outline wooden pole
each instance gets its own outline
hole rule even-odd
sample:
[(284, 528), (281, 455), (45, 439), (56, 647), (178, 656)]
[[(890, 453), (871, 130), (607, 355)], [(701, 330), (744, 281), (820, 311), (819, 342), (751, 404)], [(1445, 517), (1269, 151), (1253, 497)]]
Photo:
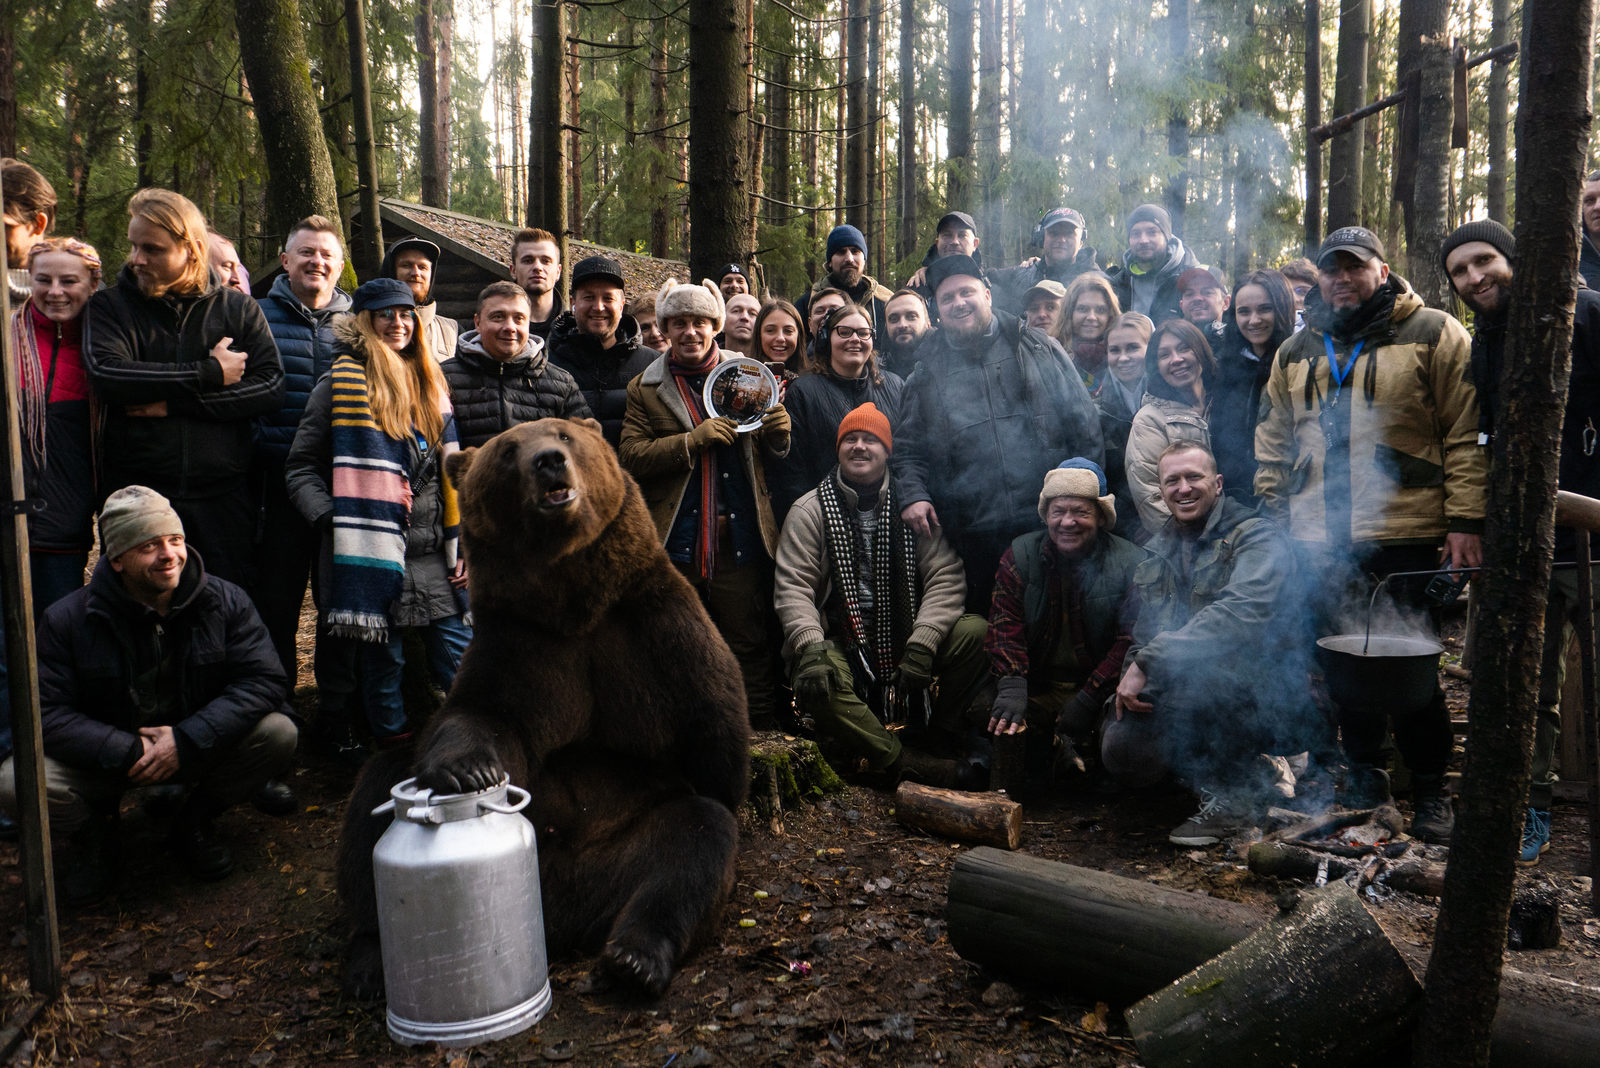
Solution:
[[(19, 400), (20, 376), (11, 341), (9, 287), (0, 285), (0, 375), (3, 379), (5, 427), (0, 437), (0, 506), (7, 514), (0, 521), (0, 580), (6, 591), (3, 620), (14, 750), (13, 762), (20, 818), (25, 917), (24, 923), (30, 984), (34, 992), (54, 1000), (60, 993), (60, 943), (56, 917), (45, 789), (26, 518), (28, 505), (22, 467)], [(7, 249), (0, 241), (0, 281), (8, 277)], [(0, 192), (0, 215), (6, 206)]]
[(1582, 716), (1580, 726), (1589, 760), (1589, 767), (1585, 769), (1588, 780), (1587, 798), (1588, 804), (1591, 887), (1591, 905), (1600, 911), (1600, 875), (1600, 740), (1597, 736), (1596, 685), (1596, 660), (1590, 542), (1589, 531), (1580, 529), (1576, 535), (1577, 578), (1579, 619), (1577, 635), (1581, 667)]
[(1305, 98), (1307, 134), (1305, 153), (1306, 183), (1304, 217), (1304, 245), (1307, 256), (1313, 256), (1321, 242), (1322, 215), (1321, 210), (1322, 193), (1321, 142), (1313, 133), (1321, 123), (1321, 29), (1319, 0), (1305, 0)]

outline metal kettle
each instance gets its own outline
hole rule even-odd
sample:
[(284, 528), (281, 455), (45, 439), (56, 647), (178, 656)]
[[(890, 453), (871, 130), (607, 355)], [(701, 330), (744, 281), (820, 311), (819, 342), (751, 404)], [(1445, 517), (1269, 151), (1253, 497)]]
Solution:
[(411, 778), (392, 786), (391, 800), (374, 810), (374, 816), (392, 812), (393, 821), (374, 847), (373, 862), (391, 1039), (406, 1045), (434, 1042), (449, 1048), (506, 1038), (531, 1026), (545, 1015), (551, 1002), (535, 837), (532, 825), (519, 814), (531, 797), (505, 780), (490, 789), (466, 794), (436, 795)]

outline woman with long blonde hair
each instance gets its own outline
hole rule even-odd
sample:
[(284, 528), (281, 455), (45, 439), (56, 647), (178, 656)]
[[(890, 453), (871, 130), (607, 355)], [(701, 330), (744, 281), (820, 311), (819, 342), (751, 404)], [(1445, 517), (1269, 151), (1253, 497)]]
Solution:
[(418, 323), (411, 289), (395, 279), (374, 279), (352, 295), (352, 314), (335, 319), (336, 350), (331, 372), (312, 392), (285, 467), (290, 496), (307, 520), (324, 532), (319, 574), (319, 611), (328, 636), (361, 642), (362, 692), (372, 739), (379, 746), (407, 737), (409, 730), (401, 689), (406, 629), (420, 629), (433, 682), (447, 692), (472, 632), (465, 617), (465, 564), (458, 552), (459, 514), (455, 492), (444, 472), (444, 459), (458, 448), (453, 413), (445, 381)]
[(1093, 396), (1103, 386), (1107, 355), (1107, 338), (1111, 325), (1122, 314), (1119, 302), (1108, 279), (1097, 271), (1080, 275), (1068, 286), (1063, 303), (1059, 338)]

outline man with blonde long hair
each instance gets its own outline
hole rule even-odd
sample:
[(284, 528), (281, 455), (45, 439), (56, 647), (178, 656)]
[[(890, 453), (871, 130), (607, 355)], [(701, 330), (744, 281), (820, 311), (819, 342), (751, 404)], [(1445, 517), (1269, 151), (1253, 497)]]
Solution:
[(208, 573), (236, 582), (248, 583), (255, 518), (248, 489), (254, 419), (280, 407), (285, 386), (276, 346), (261, 308), (249, 296), (221, 285), (209, 266), (206, 221), (191, 201), (169, 190), (151, 188), (138, 191), (129, 202), (129, 256), (114, 285), (93, 294), (83, 361), (104, 412), (102, 494), (135, 484), (147, 485), (169, 499), (184, 524), (190, 549), (200, 551)]

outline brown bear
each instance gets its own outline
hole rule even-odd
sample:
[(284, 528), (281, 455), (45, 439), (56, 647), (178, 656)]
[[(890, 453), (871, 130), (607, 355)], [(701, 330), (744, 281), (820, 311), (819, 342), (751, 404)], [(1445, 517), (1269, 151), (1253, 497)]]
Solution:
[(447, 472), (459, 490), (475, 632), (444, 705), (419, 734), (414, 753), (379, 754), (364, 767), (349, 803), (340, 843), (339, 890), (353, 925), (344, 985), (353, 995), (374, 996), (383, 989), (371, 849), (389, 821), (369, 814), (408, 773), (436, 792), (455, 793), (487, 789), (506, 775), (533, 796), (524, 813), (536, 827), (547, 943), (550, 953), (600, 952), (602, 975), (653, 996), (664, 992), (686, 952), (710, 932), (733, 885), (738, 836), (736, 813), (748, 787), (749, 731), (740, 668), (689, 585), (668, 561), (635, 481), (621, 469), (595, 420), (544, 419), (516, 427), (448, 458)]

